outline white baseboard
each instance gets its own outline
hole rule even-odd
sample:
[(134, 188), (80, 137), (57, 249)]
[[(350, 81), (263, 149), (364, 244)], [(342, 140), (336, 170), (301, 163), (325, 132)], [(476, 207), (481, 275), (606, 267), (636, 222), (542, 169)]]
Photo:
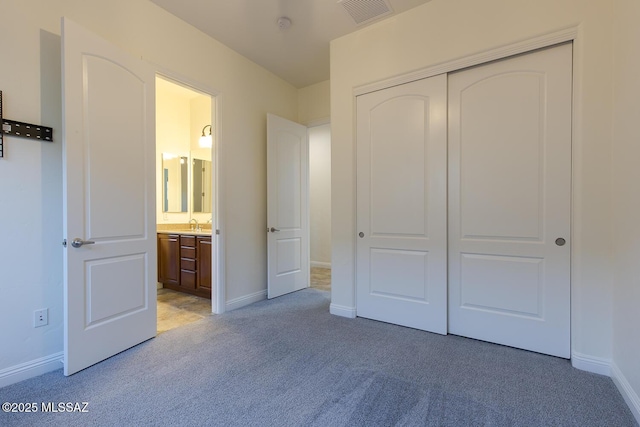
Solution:
[(0, 371), (0, 388), (58, 369), (62, 367), (63, 356), (63, 352), (59, 352), (54, 354), (37, 359), (4, 369)]
[(571, 362), (573, 367), (582, 370), (598, 374), (607, 376), (611, 376), (611, 360), (582, 354), (581, 353), (573, 352), (571, 356)]
[(227, 301), (225, 307), (225, 311), (229, 311), (237, 309), (251, 304), (265, 299), (267, 298), (267, 290), (263, 290), (258, 292), (237, 298)]
[(313, 267), (317, 267), (322, 268), (331, 269), (331, 263), (329, 262), (311, 261), (310, 262), (310, 266)]
[(355, 318), (356, 316), (356, 309), (355, 307), (351, 307), (343, 306), (331, 303), (330, 308), (330, 314), (348, 318)]
[(637, 392), (632, 387), (615, 363), (614, 361), (611, 365), (611, 378), (626, 402), (635, 418), (639, 425), (640, 423), (640, 398)]

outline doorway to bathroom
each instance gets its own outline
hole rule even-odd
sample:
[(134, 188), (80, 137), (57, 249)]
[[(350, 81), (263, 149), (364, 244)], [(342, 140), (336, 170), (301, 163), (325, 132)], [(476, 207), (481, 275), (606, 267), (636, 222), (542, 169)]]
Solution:
[(217, 184), (218, 180), (216, 107), (215, 96), (202, 90), (164, 76), (156, 76), (156, 218), (158, 263), (157, 328), (159, 333), (197, 321), (211, 314), (216, 300), (213, 290), (218, 279), (218, 241), (219, 219), (217, 213)]

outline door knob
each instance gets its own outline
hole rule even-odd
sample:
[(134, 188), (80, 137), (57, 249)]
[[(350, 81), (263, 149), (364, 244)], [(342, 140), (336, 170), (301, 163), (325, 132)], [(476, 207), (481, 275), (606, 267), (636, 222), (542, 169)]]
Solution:
[(556, 245), (561, 246), (565, 245), (566, 241), (564, 238), (557, 238), (555, 241)]
[(270, 232), (279, 232), (280, 230), (273, 227), (271, 227), (270, 230)]
[(359, 232), (359, 237), (362, 238), (364, 237), (364, 233), (363, 232)]
[(74, 238), (71, 244), (74, 248), (79, 248), (84, 245), (93, 244), (95, 244), (95, 241), (87, 241), (83, 240), (80, 238)]

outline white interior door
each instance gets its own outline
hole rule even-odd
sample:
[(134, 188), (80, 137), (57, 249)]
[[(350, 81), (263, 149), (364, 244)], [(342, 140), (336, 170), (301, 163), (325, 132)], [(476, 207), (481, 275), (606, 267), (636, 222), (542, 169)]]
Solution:
[(449, 333), (460, 335), (568, 358), (570, 354), (570, 246), (572, 46), (568, 44), (450, 74), (449, 82)]
[(373, 319), (444, 334), (447, 330), (447, 217), (446, 193), (447, 117), (447, 75), (439, 75), (434, 77), (359, 96), (357, 100), (357, 263), (357, 315)]
[(268, 250), (268, 299), (309, 287), (309, 250), (308, 145), (307, 128), (299, 124), (268, 113), (267, 120), (268, 135), (267, 142), (267, 193), (268, 197), (267, 216)]
[[(156, 301), (155, 188), (154, 160), (155, 156), (155, 82), (154, 72), (138, 59), (129, 56), (71, 21), (64, 18), (62, 28), (63, 56), (63, 160), (64, 234), (68, 244), (64, 252), (64, 374), (70, 375), (156, 335)], [(78, 240), (83, 245), (76, 248), (72, 242)]]

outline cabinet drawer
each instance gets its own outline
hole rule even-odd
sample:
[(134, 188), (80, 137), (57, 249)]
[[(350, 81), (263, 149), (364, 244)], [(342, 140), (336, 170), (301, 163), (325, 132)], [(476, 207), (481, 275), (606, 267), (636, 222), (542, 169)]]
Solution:
[(193, 271), (181, 270), (181, 277), (180, 286), (186, 288), (191, 289), (195, 289), (196, 287), (197, 277), (196, 272)]
[(186, 258), (195, 259), (196, 257), (196, 249), (194, 248), (186, 247), (182, 246), (181, 249), (180, 254), (181, 258)]
[(195, 271), (196, 269), (196, 260), (194, 259), (185, 258), (181, 258), (181, 268), (182, 270), (186, 270)]
[(186, 235), (181, 235), (180, 240), (181, 246), (186, 247), (190, 247), (195, 248), (196, 244), (196, 236)]

